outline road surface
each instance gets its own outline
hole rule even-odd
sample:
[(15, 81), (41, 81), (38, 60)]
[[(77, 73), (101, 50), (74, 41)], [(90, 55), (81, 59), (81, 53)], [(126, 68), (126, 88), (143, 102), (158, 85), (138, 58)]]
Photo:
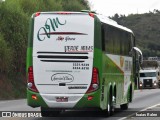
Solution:
[[(81, 120), (104, 120), (129, 120), (127, 119), (137, 120), (141, 119), (148, 120), (156, 120), (160, 119), (160, 117), (155, 117), (158, 111), (160, 111), (160, 89), (147, 89), (143, 90), (136, 90), (134, 93), (134, 98), (132, 103), (130, 103), (129, 108), (127, 111), (120, 111), (120, 108), (116, 108), (116, 110), (115, 114), (111, 117), (106, 117), (101, 113), (103, 112), (97, 112), (79, 111), (70, 111), (64, 112), (57, 117), (55, 117), (54, 120), (76, 120), (74, 119)], [(32, 108), (28, 106), (27, 105), (26, 99), (22, 99), (24, 100), (16, 100), (4, 101), (0, 101), (0, 111), (4, 112), (5, 111), (28, 111), (40, 111), (40, 108)], [(0, 119), (7, 120), (43, 120), (44, 118), (22, 118), (15, 118), (11, 117), (13, 118), (2, 118)], [(137, 111), (151, 111), (150, 114), (150, 115), (154, 115), (151, 117), (142, 117), (140, 116), (144, 116), (147, 114), (146, 112), (143, 114)], [(54, 119), (52, 118), (46, 118), (44, 119), (49, 120)], [(160, 112), (158, 112), (159, 116), (160, 114)]]

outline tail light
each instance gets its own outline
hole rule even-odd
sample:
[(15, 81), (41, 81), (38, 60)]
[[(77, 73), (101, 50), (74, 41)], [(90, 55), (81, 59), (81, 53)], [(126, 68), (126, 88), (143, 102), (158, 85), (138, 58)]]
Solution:
[(98, 74), (98, 69), (94, 67), (93, 66), (92, 79), (92, 80), (89, 88), (86, 93), (88, 93), (96, 91), (99, 87), (99, 74), (98, 76), (99, 72)]
[(89, 13), (90, 16), (94, 18), (94, 13)]
[(36, 87), (34, 81), (33, 68), (31, 65), (28, 69), (28, 79), (27, 83), (28, 89), (32, 90), (30, 91), (38, 92), (38, 91)]
[(41, 13), (40, 12), (36, 12), (35, 17), (38, 17)]

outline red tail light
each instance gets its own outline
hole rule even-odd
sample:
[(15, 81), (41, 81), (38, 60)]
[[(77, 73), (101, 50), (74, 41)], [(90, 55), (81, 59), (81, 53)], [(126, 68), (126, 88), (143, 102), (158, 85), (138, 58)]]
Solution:
[(28, 79), (27, 86), (28, 84), (28, 89), (32, 90), (30, 91), (38, 92), (38, 91), (35, 85), (34, 80), (33, 71), (33, 67), (31, 65), (28, 69)]
[(36, 12), (35, 17), (36, 15), (36, 17), (40, 15), (40, 12)]
[(89, 13), (90, 16), (94, 18), (94, 13)]
[(99, 72), (98, 74), (98, 69), (94, 67), (93, 66), (92, 79), (92, 80), (89, 88), (86, 93), (88, 93), (96, 91), (99, 87), (99, 74), (98, 76)]

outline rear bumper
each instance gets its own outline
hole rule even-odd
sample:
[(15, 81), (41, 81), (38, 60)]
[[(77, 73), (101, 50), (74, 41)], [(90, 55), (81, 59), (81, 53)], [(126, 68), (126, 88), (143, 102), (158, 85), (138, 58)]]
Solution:
[[(48, 106), (50, 108), (73, 108), (77, 103), (84, 95), (85, 94), (41, 94), (41, 95), (45, 102)], [(67, 98), (67, 101), (63, 102), (59, 102), (58, 103), (57, 98)]]
[[(48, 106), (43, 99), (39, 93), (33, 92), (28, 89), (27, 90), (27, 104), (32, 107), (40, 107), (40, 106), (44, 107), (48, 107)], [(36, 95), (37, 96), (37, 100), (33, 99), (32, 100), (32, 95)]]
[[(88, 94), (42, 94), (33, 92), (27, 89), (27, 102), (29, 106), (34, 107), (41, 107), (50, 108), (67, 109), (85, 109), (96, 108), (100, 108), (100, 97), (99, 90), (95, 92)], [(56, 98), (58, 97), (68, 97), (68, 102), (57, 102)], [(33, 99), (32, 100), (32, 95), (36, 95), (37, 96), (37, 100)], [(90, 96), (94, 97), (90, 100), (88, 100), (88, 96), (89, 98)]]

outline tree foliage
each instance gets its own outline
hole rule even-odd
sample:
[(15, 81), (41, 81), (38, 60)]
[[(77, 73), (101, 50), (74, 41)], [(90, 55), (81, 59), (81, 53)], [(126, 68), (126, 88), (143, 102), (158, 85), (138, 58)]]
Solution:
[[(0, 60), (0, 66), (1, 64), (0, 71), (1, 73), (5, 74), (5, 72), (9, 72), (9, 69), (12, 64), (11, 65), (12, 59), (12, 52), (10, 48), (8, 46), (2, 35), (0, 33), (0, 57), (1, 55)], [(8, 71), (5, 71), (6, 70)]]
[(127, 27), (133, 30), (134, 33), (136, 38), (137, 44), (142, 50), (144, 57), (149, 57), (149, 56), (153, 57), (156, 56), (160, 57), (160, 26), (159, 28), (160, 20), (160, 12), (159, 10), (155, 10), (152, 12), (150, 11), (149, 13), (141, 14), (131, 14), (126, 17), (127, 16), (115, 14), (113, 17), (110, 17), (114, 20), (118, 22), (117, 23)]

